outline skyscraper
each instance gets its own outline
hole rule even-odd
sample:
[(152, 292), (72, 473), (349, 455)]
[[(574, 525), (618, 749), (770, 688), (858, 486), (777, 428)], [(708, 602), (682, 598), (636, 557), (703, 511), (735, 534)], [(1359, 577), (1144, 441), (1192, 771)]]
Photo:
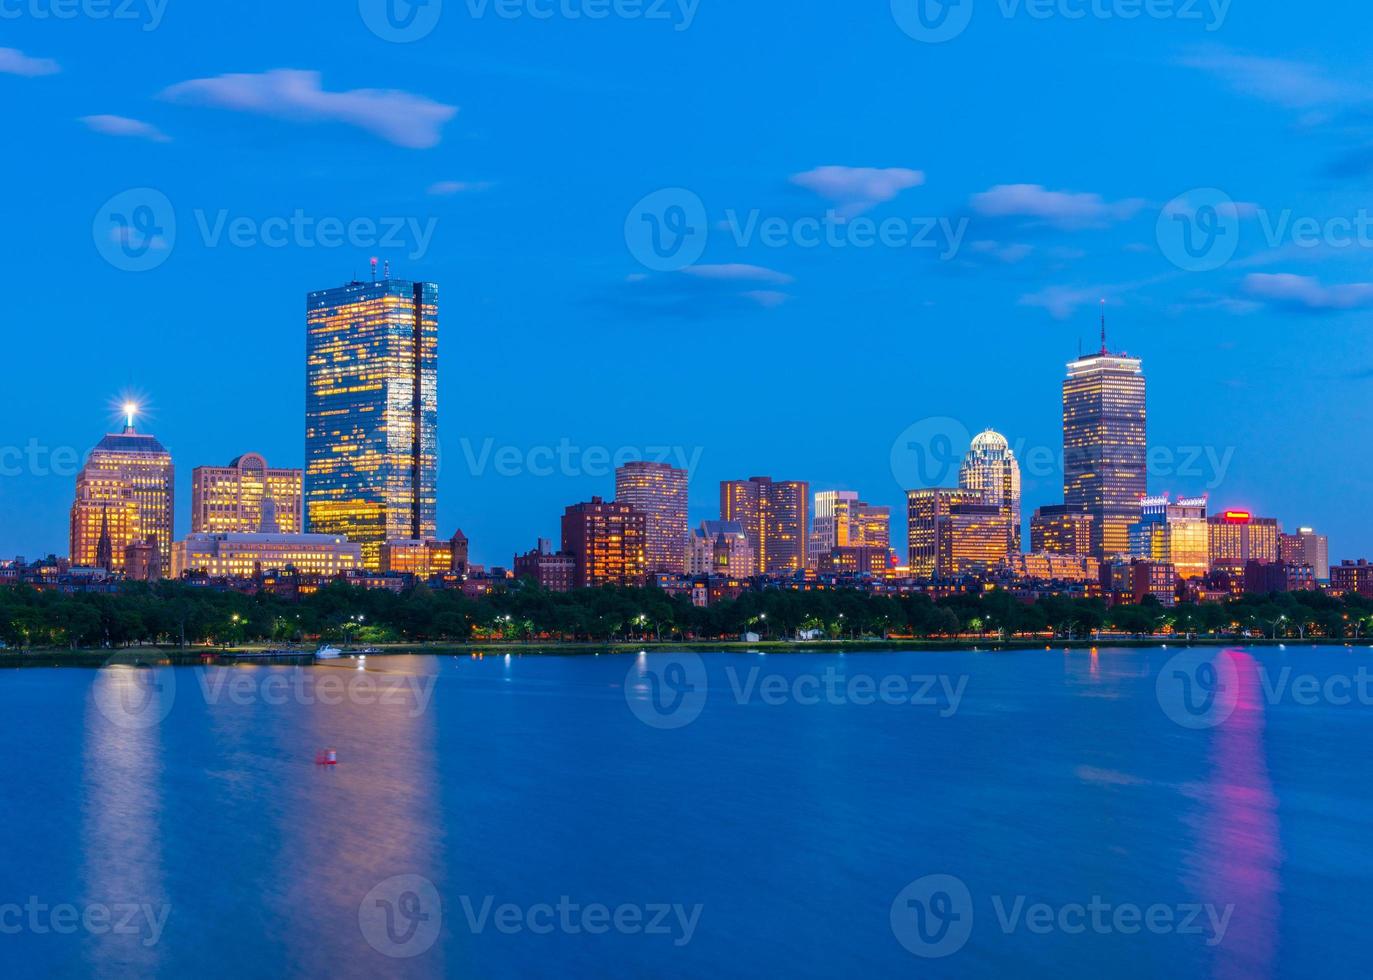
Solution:
[(303, 478), (301, 469), (271, 469), (262, 455), (249, 453), (236, 458), (226, 467), (197, 467), (192, 473), (192, 533), (243, 533), (298, 534), (303, 531)]
[(1129, 527), (1138, 519), (1140, 499), (1147, 495), (1146, 448), (1146, 386), (1140, 359), (1109, 352), (1103, 319), (1101, 351), (1070, 362), (1063, 387), (1064, 499), (1066, 507), (1093, 515), (1092, 554), (1100, 558), (1129, 552)]
[(986, 503), (999, 507), (1007, 523), (1009, 554), (1020, 553), (1022, 540), (1021, 475), (1019, 464), (1005, 437), (989, 428), (975, 437), (960, 469), (959, 488), (980, 492)]
[(663, 463), (632, 461), (616, 470), (616, 501), (628, 504), (645, 517), (645, 547), (648, 572), (685, 573), (687, 565), (688, 522), (687, 518), (688, 472)]
[[(155, 544), (161, 569), (169, 568), (174, 525), (174, 470), (171, 455), (155, 437), (135, 431), (136, 405), (125, 406), (127, 417), (123, 431), (106, 435), (92, 451), (78, 476), (71, 518), (70, 541), (72, 564), (97, 565), (100, 557), (111, 570), (122, 570), (128, 545), (141, 541)], [(108, 537), (108, 557), (101, 547), (102, 536)]]
[(1090, 556), (1092, 552), (1092, 527), (1095, 522), (1094, 515), (1062, 505), (1051, 505), (1036, 509), (1031, 520), (1031, 552), (1037, 554), (1045, 553), (1078, 556)]
[(980, 491), (934, 488), (908, 491), (908, 556), (911, 575), (920, 579), (936, 579), (988, 571), (1007, 558), (1010, 538), (1003, 508), (987, 502)]
[(312, 532), (345, 536), (361, 546), (365, 568), (380, 570), (382, 544), (391, 539), (424, 540), (436, 537), (438, 285), (385, 278), (310, 293), (307, 299), (306, 472), (305, 476), (306, 526)]
[(754, 551), (757, 570), (762, 574), (788, 575), (805, 569), (807, 564), (809, 525), (809, 485), (803, 481), (774, 481), (768, 477), (752, 477), (747, 480), (721, 482), (720, 520), (740, 522)]
[(838, 490), (816, 492), (813, 497), (813, 513), (808, 558), (811, 565), (815, 564), (821, 557), (837, 548), (850, 547), (890, 549), (890, 508), (862, 503), (856, 491)]
[(1131, 556), (1174, 565), (1178, 578), (1190, 580), (1204, 577), (1210, 570), (1210, 533), (1207, 517), (1207, 497), (1181, 498), (1173, 501), (1166, 495), (1143, 498), (1140, 502), (1140, 520), (1130, 528)]

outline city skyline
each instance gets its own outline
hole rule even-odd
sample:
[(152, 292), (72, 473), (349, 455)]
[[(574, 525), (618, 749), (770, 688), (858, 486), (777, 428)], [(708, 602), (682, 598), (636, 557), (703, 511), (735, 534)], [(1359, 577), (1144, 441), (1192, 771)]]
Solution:
[[(963, 37), (942, 46), (913, 41), (882, 4), (853, 11), (841, 41), (850, 70), (802, 115), (782, 106), (828, 50), (817, 36), (788, 28), (785, 43), (759, 52), (744, 42), (777, 27), (765, 9), (702, 10), (688, 31), (648, 22), (511, 22), (449, 10), (432, 35), (413, 44), (386, 44), (351, 10), (245, 3), (228, 23), (202, 7), (171, 8), (154, 31), (123, 22), (7, 20), (6, 47), (54, 64), (44, 74), (0, 74), (16, 137), (51, 153), (10, 156), (14, 223), (26, 236), (8, 257), (13, 338), (15, 422), (3, 439), (1, 554), (59, 551), (73, 472), (48, 460), (90, 448), (106, 398), (131, 389), (149, 403), (144, 422), (174, 453), (181, 488), (196, 464), (221, 464), (250, 449), (283, 466), (304, 466), (294, 420), (303, 410), (299, 308), (302, 289), (366, 277), (374, 255), (404, 278), (444, 284), (445, 352), (438, 528), (464, 527), (486, 563), (530, 548), (530, 530), (555, 538), (562, 505), (608, 492), (614, 467), (581, 462), (585, 450), (658, 449), (693, 473), (690, 526), (716, 516), (709, 497), (717, 481), (757, 472), (804, 478), (816, 489), (847, 488), (898, 513), (910, 481), (891, 476), (890, 450), (907, 428), (944, 417), (971, 435), (990, 425), (1007, 436), (1025, 466), (1024, 513), (1059, 500), (1062, 474), (1036, 475), (1025, 450), (1058, 451), (1060, 405), (1039, 383), (1095, 342), (1097, 301), (1106, 297), (1114, 338), (1149, 364), (1151, 443), (1175, 455), (1150, 492), (1196, 494), (1327, 531), (1340, 554), (1373, 554), (1373, 531), (1348, 506), (1373, 477), (1373, 462), (1341, 448), (1350, 425), (1360, 425), (1373, 357), (1365, 343), (1367, 247), (1299, 246), (1293, 228), (1358, 216), (1361, 178), (1353, 136), (1330, 131), (1344, 84), (1359, 91), (1365, 69), (1344, 44), (1352, 5), (1336, 1), (1325, 16), (1278, 27), (1271, 13), (1234, 10), (1224, 32), (1148, 18), (1098, 25), (980, 15)], [(654, 272), (626, 244), (625, 225), (640, 200), (669, 187), (686, 189), (705, 204), (712, 234), (692, 272)], [(1232, 262), (1208, 269), (1180, 268), (1158, 237), (1175, 197), (1214, 187), (1235, 202), (1243, 232)], [(768, 243), (761, 224), (823, 219), (827, 213), (964, 230), (956, 250)], [(176, 218), (176, 238), (157, 267), (140, 272), (110, 263), (111, 200), (138, 187), (164, 194)], [(748, 371), (743, 404), (702, 411), (702, 348), (725, 337), (737, 371), (796, 349), (809, 385), (787, 370)], [(393, 131), (366, 128), (348, 93), (388, 91), (419, 100)], [(565, 395), (574, 379), (603, 377), (609, 355), (641, 408)], [(320, 93), (285, 121), (230, 97), (255, 91)], [(1006, 78), (1073, 98), (1073, 112), (1030, 112), (1006, 95)], [(315, 234), (327, 222), (373, 221), (375, 243)], [(533, 475), (563, 440), (580, 451), (570, 474)], [(250, 389), (206, 384), (218, 370), (248, 370)], [(107, 116), (145, 123), (155, 135), (121, 134)], [(832, 345), (845, 352), (844, 370), (819, 372)], [(981, 53), (1001, 67), (996, 78), (969, 71)], [(330, 45), (301, 50), (325, 22)], [(958, 100), (919, 97), (957, 87)], [(1113, 77), (1100, 91), (1082, 78)]]

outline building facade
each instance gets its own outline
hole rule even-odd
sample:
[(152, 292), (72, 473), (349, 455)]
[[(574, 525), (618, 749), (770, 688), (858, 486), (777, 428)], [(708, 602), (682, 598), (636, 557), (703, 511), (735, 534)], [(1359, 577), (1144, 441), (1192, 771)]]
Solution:
[(387, 279), (313, 292), (307, 297), (305, 521), (310, 532), (344, 536), (361, 546), (364, 564), (369, 570), (380, 570), (382, 545), (389, 540), (427, 540), (436, 537), (438, 287), (434, 284)]
[(1332, 587), (1347, 593), (1354, 593), (1366, 599), (1373, 599), (1373, 564), (1364, 558), (1356, 561), (1347, 560), (1336, 566), (1330, 568)]
[(546, 591), (562, 593), (569, 592), (574, 588), (576, 576), (576, 560), (570, 555), (554, 552), (549, 540), (541, 538), (536, 549), (513, 559), (515, 577), (531, 579)]
[(1307, 564), (1312, 566), (1318, 582), (1328, 582), (1330, 578), (1329, 545), (1327, 536), (1318, 534), (1311, 528), (1300, 528), (1294, 534), (1281, 534), (1279, 548), (1281, 561), (1286, 564), (1297, 565)]
[(1008, 550), (1012, 555), (1022, 551), (1022, 504), (1021, 473), (1019, 464), (1006, 438), (993, 430), (987, 429), (975, 438), (961, 465), (959, 483), (960, 488), (981, 493), (985, 502), (996, 506), (1002, 511), (1009, 533)]
[(908, 492), (908, 561), (910, 574), (917, 579), (931, 580), (988, 572), (1008, 559), (1011, 538), (1002, 506), (987, 503), (980, 491), (956, 489), (922, 489)]
[(1064, 456), (1064, 502), (1067, 507), (1093, 516), (1091, 555), (1100, 558), (1129, 553), (1129, 528), (1138, 518), (1138, 501), (1147, 494), (1146, 385), (1140, 359), (1108, 352), (1103, 328), (1103, 345), (1101, 351), (1070, 363), (1062, 391)]
[(72, 565), (103, 567), (111, 571), (123, 571), (128, 545), (141, 541), (152, 543), (158, 552), (159, 566), (164, 569), (170, 565), (174, 522), (175, 478), (172, 457), (155, 437), (135, 431), (132, 415), (121, 433), (106, 435), (89, 455), (77, 478), (75, 498), (70, 517), (70, 545)]
[(688, 543), (688, 575), (722, 575), (734, 579), (748, 579), (757, 574), (755, 554), (742, 525), (738, 522), (714, 521), (703, 521), (692, 534)]
[(647, 569), (650, 574), (660, 573), (683, 574), (687, 566), (686, 549), (689, 529), (687, 513), (688, 489), (688, 471), (662, 463), (634, 461), (618, 468), (616, 472), (616, 501), (627, 504), (644, 516)]
[(197, 467), (192, 473), (192, 533), (265, 533), (298, 534), (304, 530), (303, 501), (303, 470), (270, 468), (261, 454), (249, 453), (239, 457), (225, 467)]
[(768, 477), (753, 477), (746, 480), (721, 482), (720, 521), (741, 523), (755, 556), (758, 574), (789, 575), (806, 569), (809, 551), (810, 515), (809, 485), (803, 481), (775, 481)]
[(1210, 551), (1210, 529), (1207, 517), (1207, 501), (1206, 497), (1172, 499), (1166, 495), (1143, 498), (1140, 502), (1140, 520), (1130, 527), (1130, 556), (1173, 564), (1178, 578), (1186, 580), (1202, 579), (1211, 570)]
[(562, 519), (562, 552), (573, 557), (575, 564), (574, 584), (578, 588), (595, 588), (605, 585), (641, 587), (646, 579), (645, 517), (627, 504), (593, 497), (591, 501), (568, 507)]
[(890, 507), (869, 505), (861, 501), (857, 492), (839, 490), (816, 492), (813, 497), (812, 528), (808, 550), (808, 560), (813, 563), (835, 548), (846, 547), (890, 548)]
[(460, 529), (451, 539), (406, 540), (394, 539), (383, 544), (381, 555), (381, 571), (385, 574), (404, 574), (426, 579), (446, 575), (465, 575), (468, 569), (468, 540)]
[(1248, 562), (1277, 563), (1280, 558), (1279, 550), (1280, 526), (1276, 519), (1255, 517), (1251, 512), (1231, 510), (1210, 517), (1208, 522), (1210, 563), (1213, 568), (1225, 568), (1242, 574)]
[(1093, 556), (1093, 539), (1092, 529), (1095, 523), (1095, 515), (1063, 505), (1053, 505), (1037, 508), (1031, 519), (1031, 552), (1078, 556)]
[(328, 577), (336, 576), (362, 567), (361, 547), (340, 536), (313, 534), (289, 535), (221, 533), (217, 534), (193, 534), (173, 545), (172, 576), (179, 578), (189, 573), (200, 574), (213, 579), (253, 579), (267, 573), (291, 571), (301, 574)]

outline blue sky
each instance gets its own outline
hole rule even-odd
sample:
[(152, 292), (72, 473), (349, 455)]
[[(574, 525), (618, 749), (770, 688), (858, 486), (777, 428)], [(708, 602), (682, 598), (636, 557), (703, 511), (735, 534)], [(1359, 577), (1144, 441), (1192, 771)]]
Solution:
[[(370, 256), (441, 286), (441, 531), (464, 528), (479, 562), (500, 563), (556, 531), (565, 504), (614, 491), (607, 458), (639, 454), (693, 462), (692, 521), (715, 515), (718, 480), (765, 474), (853, 490), (900, 513), (906, 484), (950, 481), (941, 448), (991, 425), (1028, 458), (1025, 510), (1061, 499), (1059, 380), (1080, 342), (1095, 347), (1099, 299), (1106, 298), (1113, 345), (1143, 358), (1150, 385), (1151, 490), (1193, 493), (1330, 533), (1334, 559), (1373, 554), (1373, 531), (1360, 516), (1373, 465), (1367, 450), (1373, 228), (1357, 233), (1373, 167), (1373, 83), (1365, 67), (1366, 6), (1332, 1), (1306, 17), (1286, 7), (1156, 0), (1150, 17), (1135, 0), (966, 0), (923, 21), (967, 26), (940, 44), (921, 34), (913, 3), (617, 5), (598, 0), (448, 0), (393, 28), (380, 1), (209, 4), (162, 0), (77, 1), (74, 17), (54, 17), (50, 0), (0, 3), (0, 96), (6, 107), (8, 423), (0, 437), (0, 555), (64, 552), (75, 454), (117, 423), (110, 407), (134, 391), (179, 465), (178, 533), (189, 530), (189, 470), (256, 450), (282, 466), (303, 463), (304, 294), (365, 275)], [(653, 220), (687, 253), (645, 250)]]

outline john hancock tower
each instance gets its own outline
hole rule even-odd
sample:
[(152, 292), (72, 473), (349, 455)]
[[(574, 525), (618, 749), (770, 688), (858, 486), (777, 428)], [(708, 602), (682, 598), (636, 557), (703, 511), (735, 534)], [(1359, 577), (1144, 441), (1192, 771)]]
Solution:
[(418, 540), (433, 538), (436, 532), (438, 285), (376, 277), (372, 280), (309, 293), (307, 300), (306, 472), (305, 477), (306, 519), (309, 532), (342, 535), (361, 546), (364, 566), (372, 570), (380, 569), (382, 544), (393, 539)]

